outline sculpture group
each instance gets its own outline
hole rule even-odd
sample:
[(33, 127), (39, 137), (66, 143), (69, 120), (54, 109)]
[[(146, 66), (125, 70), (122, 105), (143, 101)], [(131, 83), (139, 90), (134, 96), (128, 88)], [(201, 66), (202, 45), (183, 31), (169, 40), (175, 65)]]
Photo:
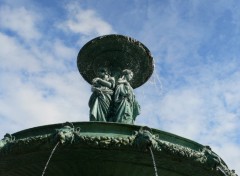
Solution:
[(129, 124), (133, 124), (140, 112), (140, 107), (135, 97), (133, 90), (134, 89), (141, 86), (149, 79), (153, 72), (154, 68), (153, 59), (149, 50), (140, 42), (132, 38), (125, 36), (115, 34), (98, 37), (90, 41), (83, 46), (79, 52), (77, 59), (77, 64), (79, 71), (82, 76), (92, 87), (92, 94), (89, 101), (90, 113), (90, 121), (113, 122)]
[(130, 83), (133, 77), (133, 71), (126, 69), (122, 70), (120, 77), (116, 80), (112, 75), (111, 77), (110, 71), (105, 67), (99, 67), (96, 74), (98, 76), (92, 80), (92, 94), (89, 101), (90, 113), (90, 121), (116, 122), (120, 123), (133, 124), (136, 118), (136, 116), (140, 114), (140, 107), (137, 101), (136, 101), (134, 93)]

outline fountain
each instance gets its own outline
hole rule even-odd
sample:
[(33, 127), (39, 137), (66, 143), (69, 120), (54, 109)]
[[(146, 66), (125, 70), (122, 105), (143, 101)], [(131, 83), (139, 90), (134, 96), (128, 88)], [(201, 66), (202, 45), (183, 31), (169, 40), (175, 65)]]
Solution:
[(90, 110), (89, 116), (90, 122), (68, 122), (31, 128), (12, 134), (6, 134), (0, 142), (0, 176), (34, 176), (38, 175), (51, 176), (73, 176), (77, 175), (88, 176), (96, 176), (100, 175), (109, 176), (118, 176), (122, 175), (141, 176), (159, 175), (164, 176), (237, 176), (233, 170), (229, 170), (226, 164), (217, 154), (213, 152), (209, 146), (204, 146), (191, 140), (169, 133), (159, 130), (141, 126), (134, 125), (135, 120), (140, 112), (140, 107), (134, 94), (134, 89), (145, 83), (150, 77), (153, 72), (154, 66), (152, 57), (149, 50), (140, 42), (132, 38), (120, 35), (107, 35), (93, 39), (83, 46), (78, 55), (77, 63), (79, 71), (83, 77), (92, 87), (92, 94), (88, 103)]

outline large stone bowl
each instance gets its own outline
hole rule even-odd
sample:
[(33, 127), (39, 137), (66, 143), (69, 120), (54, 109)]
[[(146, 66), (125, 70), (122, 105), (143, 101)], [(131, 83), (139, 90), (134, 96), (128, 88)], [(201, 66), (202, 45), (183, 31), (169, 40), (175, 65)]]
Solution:
[(162, 131), (139, 126), (114, 123), (92, 122), (77, 122), (73, 123), (57, 124), (52, 125), (42, 126), (24, 130), (11, 135), (7, 134), (0, 142), (0, 176), (41, 176), (46, 163), (54, 146), (58, 145), (50, 161), (45, 173), (45, 176), (114, 176), (154, 176), (154, 171), (153, 162), (150, 151), (150, 147), (154, 154), (159, 176), (217, 176), (234, 175), (234, 172), (229, 170), (227, 166), (218, 155), (211, 151), (209, 147), (202, 145), (190, 140)]

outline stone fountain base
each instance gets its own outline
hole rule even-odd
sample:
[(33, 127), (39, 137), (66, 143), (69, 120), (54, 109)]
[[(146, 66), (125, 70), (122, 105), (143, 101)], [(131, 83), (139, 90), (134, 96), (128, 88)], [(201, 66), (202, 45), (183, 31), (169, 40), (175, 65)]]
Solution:
[(154, 172), (153, 163), (149, 149), (151, 147), (155, 156), (156, 164), (159, 176), (207, 176), (212, 175), (216, 176), (235, 175), (228, 168), (222, 159), (209, 148), (190, 140), (162, 131), (134, 125), (129, 125), (114, 123), (92, 122), (77, 122), (73, 123), (57, 124), (32, 128), (15, 133), (11, 135), (5, 135), (4, 139), (0, 141), (0, 176), (32, 176), (41, 175), (51, 152), (51, 151), (58, 142), (60, 143), (52, 157), (46, 171), (45, 176), (73, 176), (77, 175), (86, 176), (96, 176), (100, 175), (109, 176), (124, 176), (128, 175), (135, 176), (153, 176)]

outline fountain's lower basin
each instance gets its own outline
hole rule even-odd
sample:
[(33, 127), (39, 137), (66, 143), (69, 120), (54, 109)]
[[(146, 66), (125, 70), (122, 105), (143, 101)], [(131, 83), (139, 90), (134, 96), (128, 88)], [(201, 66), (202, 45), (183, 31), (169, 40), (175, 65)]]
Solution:
[(40, 175), (53, 148), (57, 142), (61, 142), (54, 153), (46, 171), (45, 176), (73, 176), (77, 175), (86, 176), (96, 175), (113, 176), (127, 175), (136, 176), (146, 176), (154, 175), (154, 170), (150, 152), (147, 147), (151, 144), (153, 150), (159, 175), (164, 176), (180, 176), (184, 175), (189, 176), (229, 175), (232, 173), (227, 167), (225, 163), (213, 152), (204, 146), (193, 141), (168, 133), (158, 130), (146, 128), (141, 129), (140, 126), (113, 123), (93, 122), (76, 122), (72, 124), (65, 124), (65, 127), (61, 124), (50, 125), (33, 128), (21, 131), (14, 134), (10, 137), (1, 140), (0, 151), (0, 176), (33, 176)]

